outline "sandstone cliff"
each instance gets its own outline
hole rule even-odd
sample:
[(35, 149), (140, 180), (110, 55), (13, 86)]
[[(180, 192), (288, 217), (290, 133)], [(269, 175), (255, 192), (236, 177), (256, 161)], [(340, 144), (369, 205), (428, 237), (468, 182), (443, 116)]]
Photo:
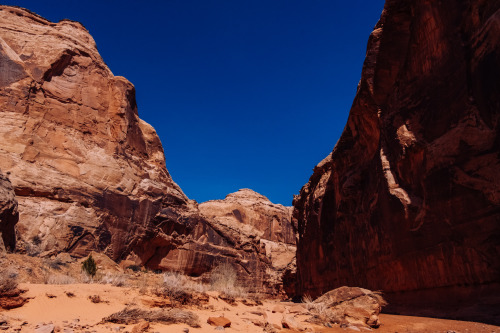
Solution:
[(296, 241), (295, 234), (291, 225), (291, 218), (292, 208), (273, 203), (266, 197), (249, 189), (242, 189), (234, 193), (228, 194), (224, 200), (216, 200), (204, 202), (199, 205), (200, 212), (209, 219), (233, 232), (232, 238), (245, 238), (254, 241), (264, 248), (266, 257), (269, 263), (266, 267), (266, 283), (273, 289), (281, 291), (283, 276), (288, 265), (294, 260), (296, 249), (295, 245)]
[(362, 75), (344, 132), (330, 155), (314, 168), (314, 173), (294, 201), (294, 221), (297, 225), (299, 238), (297, 257), (299, 293), (317, 295), (339, 286), (348, 285), (384, 291), (393, 311), (457, 317), (498, 322), (500, 269), (500, 78), (500, 1), (473, 0), (413, 1), (387, 0), (381, 17), (369, 39)]
[[(244, 236), (227, 226), (202, 216), (195, 202), (188, 199), (171, 178), (166, 168), (162, 146), (154, 129), (138, 117), (134, 86), (124, 78), (114, 76), (98, 53), (94, 40), (80, 23), (67, 20), (53, 23), (22, 8), (0, 6), (0, 136), (0, 169), (9, 173), (19, 205), (18, 242), (17, 250), (32, 255), (48, 256), (65, 251), (76, 257), (84, 257), (91, 251), (103, 252), (116, 261), (127, 259), (153, 269), (180, 271), (190, 275), (205, 277), (218, 263), (229, 263), (239, 272), (238, 281), (252, 291), (276, 293), (275, 285), (267, 282), (267, 270), (270, 264), (263, 245), (254, 238)], [(7, 247), (13, 247), (11, 234), (2, 230), (4, 238), (8, 235)], [(280, 237), (291, 237), (284, 228)], [(3, 217), (1, 226), (12, 226), (12, 222), (4, 222)]]

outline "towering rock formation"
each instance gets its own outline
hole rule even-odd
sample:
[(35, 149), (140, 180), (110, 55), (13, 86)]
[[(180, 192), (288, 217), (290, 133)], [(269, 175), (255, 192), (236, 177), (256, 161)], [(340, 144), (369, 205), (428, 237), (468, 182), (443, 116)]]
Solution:
[(297, 261), (300, 293), (317, 295), (339, 286), (348, 285), (384, 291), (393, 310), (483, 320), (499, 323), (500, 237), (500, 1), (475, 0), (409, 1), (387, 0), (381, 17), (369, 39), (362, 75), (344, 132), (331, 154), (315, 167), (313, 174), (294, 201), (294, 218), (299, 234)]
[[(246, 237), (230, 227), (202, 216), (195, 202), (188, 199), (171, 178), (166, 168), (162, 146), (154, 129), (138, 117), (134, 86), (124, 78), (114, 76), (98, 53), (94, 40), (80, 23), (67, 20), (53, 23), (22, 8), (0, 6), (0, 169), (9, 173), (19, 205), (18, 250), (33, 255), (45, 256), (66, 251), (79, 258), (93, 251), (103, 252), (115, 260), (129, 259), (153, 269), (180, 271), (193, 276), (206, 276), (218, 263), (230, 263), (239, 273), (239, 282), (253, 291), (277, 294), (276, 285), (267, 282), (270, 264), (265, 247), (254, 237)], [(0, 230), (8, 248), (14, 247), (13, 220), (0, 215)], [(0, 176), (0, 201), (14, 208), (13, 194), (4, 200), (3, 191), (5, 180)], [(291, 239), (289, 227), (282, 226), (281, 234), (274, 236), (268, 232), (270, 239)], [(0, 213), (15, 215), (15, 210), (5, 210), (0, 205)], [(279, 228), (279, 219), (272, 232)]]
[(295, 258), (296, 246), (296, 239), (291, 223), (292, 208), (273, 203), (267, 198), (249, 189), (242, 189), (237, 192), (228, 194), (224, 200), (216, 200), (204, 202), (199, 205), (200, 212), (209, 219), (233, 232), (235, 239), (241, 238), (256, 242), (264, 248), (266, 257), (269, 263), (266, 267), (266, 279), (264, 283), (271, 290), (281, 291), (283, 276), (285, 270)]
[(5, 250), (12, 251), (15, 249), (16, 241), (15, 229), (14, 228), (18, 220), (17, 199), (16, 201), (14, 190), (8, 178), (0, 171), (0, 253), (7, 251)]
[(55, 24), (23, 9), (0, 6), (0, 53), (2, 69), (0, 73), (0, 100), (2, 125), (0, 129), (0, 169), (9, 172), (19, 202), (20, 222), (18, 227), (21, 240), (44, 251), (65, 251), (82, 255), (91, 250), (103, 251), (116, 260), (130, 250), (144, 233), (150, 219), (167, 203), (187, 208), (191, 203), (171, 179), (166, 169), (161, 143), (153, 128), (138, 118), (134, 86), (124, 78), (114, 76), (99, 55), (93, 39), (81, 24), (67, 20)]

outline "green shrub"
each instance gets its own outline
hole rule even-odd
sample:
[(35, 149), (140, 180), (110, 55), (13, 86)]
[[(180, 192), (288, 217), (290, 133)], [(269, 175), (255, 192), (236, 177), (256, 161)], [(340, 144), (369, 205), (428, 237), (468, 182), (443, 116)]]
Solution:
[(96, 275), (97, 271), (97, 266), (95, 261), (92, 256), (93, 255), (89, 255), (89, 256), (86, 260), (82, 262), (82, 269), (85, 273), (93, 278)]

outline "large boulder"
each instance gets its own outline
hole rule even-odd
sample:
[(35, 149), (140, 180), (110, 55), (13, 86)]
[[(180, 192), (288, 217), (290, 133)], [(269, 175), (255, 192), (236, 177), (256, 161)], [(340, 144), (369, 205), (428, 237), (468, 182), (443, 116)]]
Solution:
[(353, 285), (385, 292), (391, 310), (406, 313), (472, 319), (500, 323), (500, 189), (500, 32), (500, 2), (481, 0), (405, 1), (387, 0), (381, 17), (369, 39), (362, 75), (346, 126), (332, 153), (316, 166), (313, 174), (294, 201), (294, 222), (298, 227), (297, 272), (299, 293), (317, 295), (343, 285)]

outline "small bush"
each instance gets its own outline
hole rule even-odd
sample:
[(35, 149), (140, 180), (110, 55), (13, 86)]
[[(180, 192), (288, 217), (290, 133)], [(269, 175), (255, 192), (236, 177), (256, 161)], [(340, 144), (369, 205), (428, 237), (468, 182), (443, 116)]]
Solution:
[(212, 270), (210, 278), (211, 290), (219, 291), (231, 299), (238, 297), (245, 297), (246, 293), (243, 288), (239, 287), (237, 284), (237, 271), (233, 266), (228, 263), (224, 263), (219, 265)]
[(72, 277), (67, 275), (59, 274), (47, 274), (44, 278), (44, 283), (47, 284), (63, 285), (76, 283), (76, 280)]
[(93, 255), (89, 255), (89, 256), (86, 260), (82, 262), (82, 271), (83, 271), (89, 276), (93, 278), (96, 275), (97, 271), (97, 266), (95, 261), (92, 256)]
[(125, 268), (128, 269), (129, 269), (133, 271), (134, 272), (139, 272), (141, 271), (141, 267), (137, 265), (130, 265)]
[(123, 274), (119, 274), (107, 273), (100, 279), (100, 283), (105, 284), (110, 284), (114, 286), (121, 287), (126, 285), (127, 283), (127, 279), (125, 275)]

